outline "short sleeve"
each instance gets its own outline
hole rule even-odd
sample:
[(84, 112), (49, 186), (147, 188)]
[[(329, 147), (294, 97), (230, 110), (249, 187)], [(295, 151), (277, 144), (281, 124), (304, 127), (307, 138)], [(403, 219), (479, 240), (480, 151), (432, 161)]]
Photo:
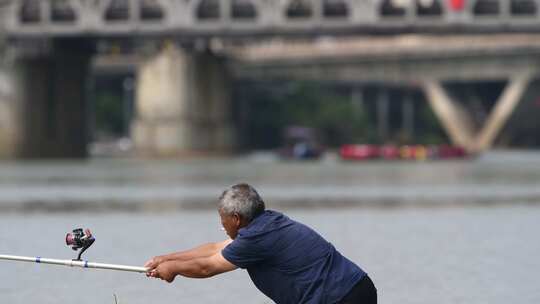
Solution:
[(224, 258), (233, 264), (240, 268), (246, 269), (247, 268), (263, 261), (264, 261), (265, 257), (264, 251), (257, 245), (256, 241), (244, 239), (244, 238), (239, 237), (233, 241), (222, 250), (222, 254)]

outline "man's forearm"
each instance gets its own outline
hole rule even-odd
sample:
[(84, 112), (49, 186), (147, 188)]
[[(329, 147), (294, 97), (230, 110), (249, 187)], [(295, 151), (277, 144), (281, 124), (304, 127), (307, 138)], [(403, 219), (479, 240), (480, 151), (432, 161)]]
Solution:
[(228, 243), (227, 241), (223, 241), (225, 242), (209, 243), (205, 244), (186, 251), (177, 252), (169, 254), (162, 256), (167, 261), (187, 261), (200, 258), (209, 257), (222, 250)]
[(213, 276), (217, 274), (212, 271), (205, 259), (209, 259), (206, 257), (204, 258), (199, 258), (193, 259), (189, 261), (184, 261), (176, 260), (168, 262), (170, 263), (174, 263), (172, 267), (173, 267), (173, 271), (175, 275), (181, 275), (185, 277), (192, 278), (207, 278)]
[[(194, 258), (187, 260), (182, 260), (178, 259), (160, 262), (156, 267), (151, 269), (147, 274), (148, 276), (162, 279), (170, 283), (174, 280), (177, 275), (181, 275), (185, 277), (196, 278), (206, 278), (225, 272), (231, 271), (237, 269), (237, 266), (225, 259), (221, 252), (219, 252), (207, 257)], [(226, 242), (216, 243), (216, 248), (221, 248), (227, 245), (231, 241), (224, 241)], [(186, 258), (186, 253), (179, 253), (182, 259)], [(200, 246), (194, 249), (201, 248), (203, 246)]]

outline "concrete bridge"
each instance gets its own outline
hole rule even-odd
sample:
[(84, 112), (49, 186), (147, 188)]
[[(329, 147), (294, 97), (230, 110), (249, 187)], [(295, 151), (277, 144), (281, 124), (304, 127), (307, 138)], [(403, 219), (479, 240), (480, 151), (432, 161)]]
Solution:
[(80, 36), (139, 35), (214, 36), (262, 35), (350, 33), (358, 32), (417, 31), (436, 30), (450, 32), (458, 30), (479, 31), (538, 30), (540, 2), (536, 0), (15, 0), (3, 1), (8, 2), (7, 31), (12, 36)]
[[(453, 143), (467, 148), (471, 152), (479, 152), (490, 148), (501, 130), (528, 88), (532, 79), (537, 76), (540, 63), (540, 37), (529, 34), (497, 34), (486, 36), (447, 35), (443, 37), (434, 35), (401, 35), (394, 37), (369, 37), (349, 39), (324, 39), (318, 42), (278, 42), (229, 48), (227, 52), (235, 62), (237, 77), (265, 79), (281, 78), (296, 79), (309, 79), (330, 82), (343, 82), (351, 84), (374, 83), (384, 86), (389, 84), (423, 92), (427, 100)], [(506, 87), (498, 99), (493, 101), (495, 105), (488, 117), (477, 127), (473, 122), (473, 115), (462, 106), (472, 100), (458, 100), (444, 84), (453, 83), (483, 82), (484, 81), (498, 81), (507, 82)], [(388, 111), (388, 98), (383, 91), (379, 104), (380, 111)], [(386, 117), (388, 113), (381, 113), (380, 116)]]
[[(0, 54), (0, 154), (9, 157), (78, 157), (86, 155), (88, 105), (84, 95), (98, 41), (129, 40), (136, 41), (134, 51), (140, 59), (136, 67), (136, 117), (132, 125), (132, 133), (138, 152), (151, 155), (176, 155), (191, 151), (229, 151), (235, 146), (230, 97), (230, 82), (233, 77), (291, 77), (360, 83), (401, 84), (422, 90), (452, 141), (474, 152), (488, 149), (520, 100), (540, 67), (540, 41), (536, 33), (540, 28), (540, 0), (435, 0), (431, 1), (335, 0), (214, 0), (65, 0), (61, 1), (23, 0), (2, 0), (0, 4)], [(474, 129), (467, 112), (443, 84), (449, 81), (470, 81), (505, 80), (509, 82), (483, 126)], [(148, 52), (146, 45), (159, 45)]]

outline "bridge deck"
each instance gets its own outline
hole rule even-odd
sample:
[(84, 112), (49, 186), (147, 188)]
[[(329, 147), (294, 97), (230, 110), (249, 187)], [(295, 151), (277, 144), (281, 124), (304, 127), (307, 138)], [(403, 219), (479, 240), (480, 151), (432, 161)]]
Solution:
[(417, 57), (434, 56), (438, 57), (455, 55), (464, 56), (478, 54), (498, 54), (524, 52), (540, 53), (540, 34), (495, 34), (489, 35), (405, 35), (387, 37), (322, 38), (312, 41), (296, 41), (276, 39), (259, 43), (253, 43), (243, 46), (230, 46), (227, 51), (236, 59), (247, 62), (259, 62), (284, 60), (289, 61), (310, 61), (314, 59), (323, 60), (340, 60), (340, 58), (375, 59), (397, 57)]
[(325, 39), (315, 41), (285, 42), (278, 40), (261, 44), (225, 47), (223, 52), (235, 60), (232, 66), (240, 77), (258, 77), (265, 78), (282, 77), (344, 82), (393, 82), (405, 84), (430, 79), (465, 81), (478, 80), (504, 80), (523, 73), (536, 73), (540, 64), (540, 35), (527, 34), (515, 35), (502, 34), (485, 36), (467, 35), (429, 36), (412, 35), (381, 38), (382, 37)]
[(201, 0), (97, 0), (90, 1), (72, 0), (0, 0), (0, 16), (4, 12), (0, 22), (6, 26), (8, 34), (13, 37), (33, 35), (58, 36), (88, 35), (97, 36), (120, 35), (145, 35), (220, 36), (229, 35), (320, 34), (362, 32), (444, 31), (448, 32), (465, 31), (540, 31), (540, 0), (425, 0), (421, 1), (405, 0)]

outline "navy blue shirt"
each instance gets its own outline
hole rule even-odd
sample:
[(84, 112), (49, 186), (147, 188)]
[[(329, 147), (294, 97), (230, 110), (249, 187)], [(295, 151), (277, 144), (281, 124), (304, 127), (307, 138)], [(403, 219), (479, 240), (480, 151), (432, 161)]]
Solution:
[(287, 217), (281, 213), (267, 210), (256, 218), (246, 227), (240, 229), (235, 240), (223, 249), (222, 253), (225, 259), (237, 266), (247, 270), (252, 280), (258, 289), (278, 304), (303, 304), (307, 303), (320, 304), (328, 304), (335, 303), (342, 299), (365, 274), (363, 270), (342, 255), (328, 242), (312, 229)]

